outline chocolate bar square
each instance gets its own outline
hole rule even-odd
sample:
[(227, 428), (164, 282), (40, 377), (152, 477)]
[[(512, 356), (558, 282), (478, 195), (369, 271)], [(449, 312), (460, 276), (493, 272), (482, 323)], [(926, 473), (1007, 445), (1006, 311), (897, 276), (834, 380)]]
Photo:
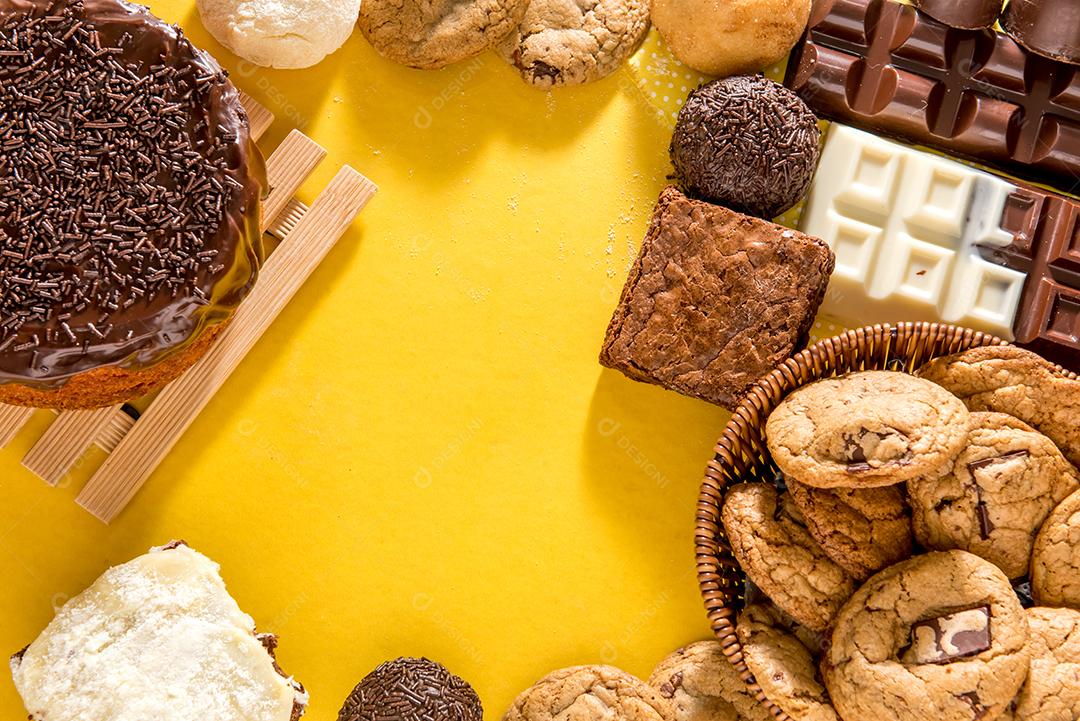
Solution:
[(661, 193), (648, 231), (607, 330), (600, 362), (631, 377), (732, 409), (748, 387), (804, 345), (833, 270), (834, 256), (823, 241), (777, 224), (744, 215), (716, 205), (688, 198), (671, 186)]

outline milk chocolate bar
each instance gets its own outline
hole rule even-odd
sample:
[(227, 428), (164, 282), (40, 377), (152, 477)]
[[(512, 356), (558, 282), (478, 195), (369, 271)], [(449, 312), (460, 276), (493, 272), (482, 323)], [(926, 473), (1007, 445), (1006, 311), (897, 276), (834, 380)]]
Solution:
[(836, 253), (836, 265), (822, 308), (823, 313), (866, 322), (913, 320), (944, 321), (980, 329), (1010, 339), (1072, 370), (1080, 370), (1080, 202), (1045, 190), (1008, 181), (948, 159), (936, 156), (836, 123), (831, 128), (799, 226), (803, 232), (823, 239)]
[(1072, 370), (1080, 370), (1080, 202), (1037, 188), (1021, 185), (1009, 197), (1001, 221), (1002, 229), (1014, 236), (1008, 247), (982, 248), (984, 255), (1010, 268), (1023, 270), (1028, 276), (1014, 328), (1015, 341)]
[(815, 5), (809, 29), (790, 61), (786, 84), (800, 95), (819, 115), (993, 165), (1019, 176), (1051, 184), (1070, 191), (1080, 190), (1080, 72), (1073, 66), (1030, 53), (1009, 36), (989, 30), (965, 30), (947, 27), (911, 6), (887, 0), (821, 0)]

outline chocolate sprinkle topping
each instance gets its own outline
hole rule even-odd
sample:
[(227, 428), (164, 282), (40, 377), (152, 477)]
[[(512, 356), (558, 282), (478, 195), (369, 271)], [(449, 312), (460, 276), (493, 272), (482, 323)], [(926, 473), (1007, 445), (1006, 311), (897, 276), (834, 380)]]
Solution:
[(424, 658), (400, 658), (382, 664), (358, 684), (347, 699), (338, 716), (339, 721), (483, 721), (483, 712), (479, 698), (470, 685), (439, 664)]
[(784, 87), (760, 76), (736, 76), (708, 83), (691, 92), (679, 114), (670, 149), (673, 165), (688, 195), (727, 206), (738, 211), (769, 219), (791, 208), (805, 196), (817, 163), (820, 151), (820, 133), (816, 117), (801, 99)]
[[(258, 190), (247, 179), (246, 116), (217, 107), (224, 95), (236, 97), (224, 71), (189, 44), (179, 31), (118, 0), (53, 0), (47, 3), (5, 0), (0, 3), (0, 263), (0, 354), (21, 354), (34, 364), (24, 375), (37, 380), (80, 368), (53, 368), (49, 352), (61, 366), (102, 346), (121, 356), (131, 353), (130, 340), (146, 347), (147, 328), (124, 321), (165, 317), (170, 325), (152, 330), (156, 346), (176, 346), (195, 331), (197, 309), (224, 300), (217, 283), (236, 270), (234, 238), (245, 233), (243, 216), (257, 209)], [(243, 263), (250, 271), (240, 285), (250, 286), (258, 257), (249, 248)]]

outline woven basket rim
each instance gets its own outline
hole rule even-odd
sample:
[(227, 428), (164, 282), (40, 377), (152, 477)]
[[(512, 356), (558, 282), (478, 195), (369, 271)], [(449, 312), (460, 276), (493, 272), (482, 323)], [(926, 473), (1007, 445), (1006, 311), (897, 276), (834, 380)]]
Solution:
[[(779, 721), (794, 720), (767, 697), (750, 672), (743, 658), (742, 647), (735, 633), (736, 607), (745, 577), (732, 555), (723, 531), (720, 512), (729, 474), (747, 481), (745, 464), (749, 451), (745, 449), (747, 433), (757, 433), (759, 438), (764, 439), (764, 421), (782, 398), (799, 387), (836, 374), (834, 362), (869, 361), (862, 354), (883, 356), (885, 363), (865, 363), (864, 369), (890, 369), (911, 372), (906, 366), (918, 360), (918, 366), (934, 358), (981, 346), (1011, 345), (996, 336), (949, 324), (922, 322), (869, 325), (823, 339), (794, 355), (753, 385), (736, 408), (714, 448), (714, 455), (708, 464), (698, 497), (695, 527), (695, 555), (699, 587), (711, 628), (728, 660), (732, 663), (754, 697)], [(919, 344), (941, 345), (941, 352), (920, 357)], [(1076, 380), (1078, 375), (1048, 362), (1054, 372)]]

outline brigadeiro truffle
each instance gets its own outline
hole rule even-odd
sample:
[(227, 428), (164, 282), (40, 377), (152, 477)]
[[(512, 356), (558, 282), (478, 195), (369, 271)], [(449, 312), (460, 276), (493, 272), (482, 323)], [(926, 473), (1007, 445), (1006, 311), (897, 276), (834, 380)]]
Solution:
[(339, 713), (338, 721), (385, 721), (390, 718), (403, 721), (483, 721), (483, 711), (479, 697), (467, 682), (451, 673), (442, 665), (424, 658), (400, 658), (382, 664), (362, 680), (351, 693)]
[(777, 216), (795, 205), (805, 196), (818, 161), (820, 136), (817, 119), (803, 101), (784, 87), (760, 76), (737, 76), (710, 82), (691, 92), (679, 115), (670, 148), (672, 162), (687, 194), (749, 214), (768, 219)]

